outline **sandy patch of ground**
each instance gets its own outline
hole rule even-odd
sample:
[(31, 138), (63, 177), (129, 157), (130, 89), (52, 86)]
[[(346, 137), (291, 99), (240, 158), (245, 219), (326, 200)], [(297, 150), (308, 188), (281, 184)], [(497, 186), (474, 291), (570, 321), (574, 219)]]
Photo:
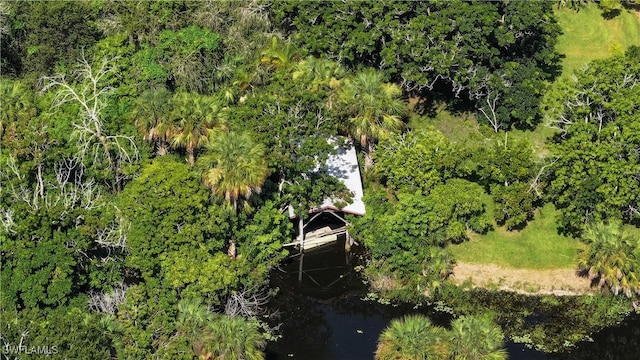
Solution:
[(505, 268), (492, 264), (457, 263), (454, 268), (453, 281), (460, 285), (469, 279), (473, 286), (490, 289), (510, 291), (527, 294), (577, 295), (595, 292), (590, 287), (590, 279), (579, 277), (574, 269), (538, 270)]

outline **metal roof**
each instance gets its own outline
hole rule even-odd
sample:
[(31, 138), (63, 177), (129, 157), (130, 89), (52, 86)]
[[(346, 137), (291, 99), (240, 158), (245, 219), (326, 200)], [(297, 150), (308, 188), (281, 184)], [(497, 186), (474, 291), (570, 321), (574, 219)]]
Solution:
[(333, 209), (357, 215), (365, 215), (365, 206), (363, 200), (363, 189), (356, 151), (352, 141), (347, 140), (342, 147), (335, 139), (329, 139), (329, 143), (335, 144), (336, 155), (330, 154), (325, 164), (325, 171), (330, 175), (340, 180), (353, 194), (352, 203), (342, 208), (338, 208), (333, 204), (344, 200), (338, 199), (325, 199), (320, 208), (311, 210), (314, 211)]

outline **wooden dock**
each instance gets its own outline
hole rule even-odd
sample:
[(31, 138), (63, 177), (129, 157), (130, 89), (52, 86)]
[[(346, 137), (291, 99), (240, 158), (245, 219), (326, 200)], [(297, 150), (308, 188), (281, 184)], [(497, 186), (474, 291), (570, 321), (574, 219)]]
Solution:
[(335, 242), (338, 240), (338, 236), (343, 234), (347, 234), (346, 226), (335, 229), (331, 229), (331, 228), (327, 226), (306, 233), (302, 239), (298, 238), (296, 241), (282, 245), (286, 247), (292, 246), (297, 248), (301, 248), (302, 251), (307, 250), (315, 248), (324, 245), (330, 244)]

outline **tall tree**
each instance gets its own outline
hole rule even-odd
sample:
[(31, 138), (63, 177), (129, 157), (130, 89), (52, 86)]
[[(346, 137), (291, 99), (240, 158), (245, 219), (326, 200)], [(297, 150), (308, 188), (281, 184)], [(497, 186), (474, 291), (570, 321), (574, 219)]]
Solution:
[(384, 269), (387, 274), (391, 274), (405, 286), (422, 289), (427, 292), (435, 290), (451, 274), (452, 260), (445, 247), (447, 243), (464, 241), (467, 237), (469, 229), (479, 233), (487, 231), (490, 221), (484, 210), (484, 205), (480, 198), (484, 192), (479, 185), (461, 179), (451, 179), (444, 184), (437, 185), (426, 196), (418, 192), (397, 192), (397, 201), (390, 202), (388, 193), (382, 192), (365, 194), (365, 201), (368, 207), (365, 216), (353, 219), (353, 236), (361, 240), (370, 252), (372, 265), (378, 269)]
[(204, 253), (222, 250), (223, 242), (216, 239), (226, 232), (228, 226), (222, 217), (222, 212), (216, 207), (208, 207), (209, 199), (207, 188), (201, 184), (200, 176), (186, 164), (178, 162), (170, 157), (159, 157), (143, 168), (140, 176), (131, 182), (116, 200), (116, 205), (122, 211), (122, 215), (131, 225), (128, 241), (130, 251), (126, 264), (139, 272), (146, 281), (152, 278), (162, 278), (161, 260), (170, 252), (185, 249), (191, 249), (190, 253), (201, 254), (200, 247), (203, 247)]
[(625, 54), (602, 60), (596, 60), (576, 73), (572, 81), (566, 83), (564, 90), (557, 95), (557, 108), (553, 109), (549, 118), (550, 125), (561, 130), (562, 134), (554, 139), (552, 155), (558, 159), (551, 176), (550, 197), (562, 214), (561, 223), (566, 231), (578, 233), (585, 223), (613, 218), (617, 218), (631, 224), (640, 225), (640, 145), (640, 51), (640, 47), (630, 47)]
[(380, 142), (374, 157), (376, 161), (375, 171), (392, 190), (401, 190), (409, 192), (419, 189), (424, 193), (430, 192), (433, 187), (456, 175), (460, 176), (467, 172), (463, 165), (464, 160), (470, 156), (469, 152), (464, 149), (449, 142), (443, 134), (432, 128), (421, 131), (411, 131), (401, 134), (395, 134)]
[(193, 166), (195, 163), (195, 152), (197, 148), (207, 145), (216, 134), (216, 132), (225, 128), (227, 109), (221, 106), (215, 98), (191, 93), (180, 92), (176, 94), (171, 102), (173, 108), (171, 113), (172, 121), (172, 127), (176, 130), (172, 131), (171, 144), (174, 147), (178, 147), (186, 149), (188, 156), (188, 163)]
[(94, 6), (85, 2), (74, 3), (62, 2), (42, 2), (20, 1), (15, 8), (14, 34), (22, 57), (21, 71), (35, 73), (39, 76), (51, 74), (56, 65), (72, 66), (81, 55), (84, 49), (89, 48), (103, 36), (97, 25), (99, 14), (100, 5)]
[[(234, 212), (238, 212), (238, 201), (244, 200), (243, 209), (248, 211), (251, 207), (246, 203), (253, 193), (259, 193), (263, 184), (269, 173), (265, 156), (265, 147), (261, 144), (255, 144), (247, 133), (228, 132), (217, 138), (215, 142), (208, 144), (209, 154), (202, 159), (207, 168), (203, 175), (205, 185), (211, 188), (213, 193), (226, 199), (232, 207)], [(231, 258), (236, 258), (236, 241), (232, 236), (228, 242), (228, 253)]]
[(535, 183), (534, 173), (537, 166), (534, 160), (534, 153), (532, 145), (528, 141), (515, 139), (509, 141), (506, 133), (504, 139), (496, 139), (492, 144), (488, 144), (485, 148), (474, 155), (477, 165), (475, 173), (490, 192), (496, 204), (494, 215), (499, 225), (505, 224), (509, 230), (526, 224), (528, 220), (532, 218), (538, 193), (533, 190), (539, 190), (540, 185)]
[(587, 226), (581, 238), (586, 246), (578, 253), (578, 266), (581, 271), (587, 272), (588, 277), (601, 288), (606, 288), (616, 295), (621, 293), (628, 297), (640, 294), (640, 239), (624, 228), (620, 222), (614, 221), (607, 224), (600, 222), (594, 223)]
[(398, 86), (384, 81), (384, 74), (374, 69), (367, 69), (350, 78), (345, 79), (339, 90), (339, 98), (346, 114), (349, 118), (347, 126), (349, 132), (360, 144), (365, 151), (365, 167), (369, 168), (373, 163), (372, 156), (376, 141), (385, 138), (391, 134), (400, 130), (404, 125), (402, 119), (408, 112), (407, 105), (400, 98), (402, 91)]
[(496, 129), (533, 126), (540, 118), (536, 116), (544, 82), (559, 74), (559, 57), (554, 48), (560, 29), (553, 17), (552, 2), (511, 2), (505, 1), (483, 2), (456, 1), (434, 2), (421, 1), (407, 2), (379, 2), (375, 3), (352, 1), (323, 3), (295, 0), (274, 2), (270, 8), (276, 23), (306, 50), (314, 56), (326, 56), (339, 62), (351, 69), (370, 67), (378, 68), (390, 75), (391, 80), (401, 85), (404, 91), (431, 97), (434, 90), (455, 101), (459, 97), (470, 97), (476, 101), (476, 109), (483, 107)]

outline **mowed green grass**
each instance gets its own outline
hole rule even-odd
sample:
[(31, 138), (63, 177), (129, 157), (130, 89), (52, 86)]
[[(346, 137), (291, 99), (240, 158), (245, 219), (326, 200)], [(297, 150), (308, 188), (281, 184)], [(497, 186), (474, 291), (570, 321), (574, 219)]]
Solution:
[(640, 14), (636, 11), (622, 10), (619, 15), (611, 19), (604, 19), (596, 4), (590, 3), (577, 11), (567, 8), (554, 9), (555, 16), (564, 33), (559, 37), (556, 49), (567, 57), (563, 61), (563, 75), (570, 75), (592, 60), (605, 58), (611, 56), (617, 51), (623, 51), (631, 45), (640, 45)]
[[(509, 231), (504, 228), (498, 228), (483, 235), (472, 234), (470, 240), (461, 244), (449, 246), (455, 260), (462, 262), (484, 264), (495, 264), (503, 267), (523, 269), (553, 269), (576, 268), (576, 256), (581, 244), (579, 240), (557, 234), (557, 221), (558, 212), (552, 204), (547, 204), (536, 212), (535, 217), (522, 231)], [(491, 213), (493, 209), (489, 209)]]

